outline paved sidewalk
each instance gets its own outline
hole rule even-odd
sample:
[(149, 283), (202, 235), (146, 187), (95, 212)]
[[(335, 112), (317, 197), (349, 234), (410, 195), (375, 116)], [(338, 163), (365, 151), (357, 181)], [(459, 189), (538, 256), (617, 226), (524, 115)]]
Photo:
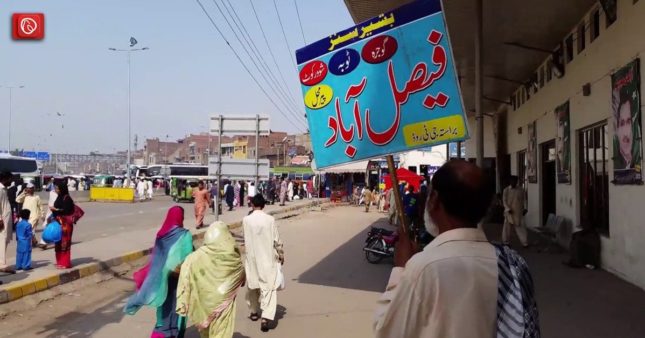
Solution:
[[(92, 240), (75, 243), (72, 247), (72, 263), (74, 268), (67, 270), (58, 270), (54, 267), (55, 261), (53, 248), (43, 251), (35, 247), (32, 255), (32, 271), (20, 271), (14, 275), (1, 275), (0, 279), (5, 284), (0, 286), (0, 303), (4, 303), (80, 278), (93, 274), (102, 269), (138, 259), (148, 253), (149, 249), (154, 243), (155, 234), (161, 224), (151, 224), (146, 228), (129, 231), (125, 230), (109, 237), (98, 237)], [(282, 212), (300, 208), (312, 204), (314, 200), (293, 201), (286, 206), (268, 205), (265, 210), (270, 213)], [(249, 208), (238, 208), (237, 210), (219, 215), (221, 220), (234, 227), (248, 212)], [(191, 224), (192, 204), (181, 205), (186, 209), (186, 219), (185, 224)], [(197, 230), (192, 226), (185, 226), (197, 235), (202, 234), (206, 230)], [(213, 222), (216, 216), (209, 213), (205, 219), (206, 224)], [(77, 227), (83, 227), (82, 220)]]

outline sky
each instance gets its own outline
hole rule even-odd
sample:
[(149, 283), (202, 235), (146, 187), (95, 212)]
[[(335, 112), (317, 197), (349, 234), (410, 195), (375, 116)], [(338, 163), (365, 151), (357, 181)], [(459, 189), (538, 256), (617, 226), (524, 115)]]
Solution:
[[(138, 136), (138, 148), (142, 148), (145, 138), (158, 137), (162, 140), (175, 140), (191, 133), (207, 132), (210, 115), (215, 114), (269, 115), (271, 128), (278, 131), (305, 132), (304, 110), (300, 105), (301, 94), (295, 65), (291, 56), (305, 44), (298, 22), (294, 0), (275, 0), (281, 16), (290, 50), (285, 43), (272, 0), (199, 0), (207, 10), (260, 82), (264, 83), (214, 4), (232, 4), (268, 65), (282, 84), (251, 8), (253, 2), (286, 84), (299, 118), (295, 127), (277, 110), (257, 86), (214, 28), (196, 0), (58, 0), (54, 1), (4, 0), (0, 12), (0, 129), (0, 151), (8, 148), (9, 92), (6, 86), (26, 86), (13, 90), (11, 147), (15, 149), (70, 153), (109, 152), (128, 149), (128, 73), (126, 53), (111, 52), (108, 48), (128, 48), (131, 35), (139, 41), (135, 47), (147, 47), (151, 49), (132, 54), (131, 71), (132, 137)], [(305, 41), (311, 43), (353, 25), (351, 18), (342, 0), (297, 0)], [(37, 12), (45, 13), (45, 39), (41, 41), (14, 41), (11, 37), (11, 14)], [(268, 86), (263, 86), (281, 108), (282, 103)], [(293, 121), (295, 114), (282, 107), (283, 113)]]

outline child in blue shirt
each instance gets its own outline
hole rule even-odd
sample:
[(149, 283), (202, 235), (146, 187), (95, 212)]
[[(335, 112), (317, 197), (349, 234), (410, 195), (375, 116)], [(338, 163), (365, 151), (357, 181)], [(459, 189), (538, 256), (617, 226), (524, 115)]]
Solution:
[(33, 237), (32, 227), (28, 220), (30, 216), (30, 210), (24, 209), (19, 212), (20, 220), (16, 226), (17, 253), (16, 258), (16, 270), (31, 270), (32, 237)]

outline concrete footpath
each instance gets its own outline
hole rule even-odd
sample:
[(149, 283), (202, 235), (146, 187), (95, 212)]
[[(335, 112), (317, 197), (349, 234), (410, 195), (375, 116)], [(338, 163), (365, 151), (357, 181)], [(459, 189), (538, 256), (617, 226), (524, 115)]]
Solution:
[[(14, 275), (1, 275), (0, 279), (4, 284), (0, 286), (0, 304), (7, 303), (35, 293), (49, 289), (111, 268), (119, 265), (137, 260), (149, 254), (154, 241), (155, 235), (159, 226), (135, 230), (125, 230), (109, 237), (99, 237), (95, 239), (78, 243), (74, 241), (72, 248), (72, 260), (73, 268), (65, 270), (58, 270), (53, 266), (54, 258), (54, 253), (53, 249), (43, 251), (35, 248), (32, 254), (32, 271), (20, 271)], [(283, 208), (277, 205), (268, 205), (265, 210), (278, 218), (283, 217), (296, 213), (301, 209), (307, 209), (326, 200), (305, 200), (292, 202)], [(232, 228), (240, 226), (242, 218), (248, 213), (249, 208), (240, 208), (231, 212), (226, 211), (220, 216), (220, 220), (224, 221)], [(186, 210), (186, 219), (185, 224), (190, 224), (189, 220), (192, 213), (192, 204), (183, 206)], [(193, 233), (195, 239), (201, 239), (205, 230), (197, 230), (187, 226)], [(205, 219), (205, 223), (209, 224), (215, 220), (215, 215), (209, 214)], [(83, 227), (82, 220), (76, 227)]]

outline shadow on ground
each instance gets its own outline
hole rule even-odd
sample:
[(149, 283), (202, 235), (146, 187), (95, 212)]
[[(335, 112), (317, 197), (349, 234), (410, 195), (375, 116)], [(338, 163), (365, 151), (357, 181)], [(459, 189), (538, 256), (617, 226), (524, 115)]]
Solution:
[(39, 337), (54, 338), (82, 338), (91, 337), (103, 327), (115, 323), (119, 323), (122, 319), (124, 315), (122, 310), (126, 299), (125, 297), (119, 297), (90, 313), (85, 313), (73, 311), (57, 317), (53, 322), (45, 326), (38, 332)]
[[(603, 337), (640, 338), (645, 337), (645, 291), (603, 270), (576, 269), (565, 266), (562, 262), (568, 259), (568, 253), (556, 248), (536, 233), (529, 232), (529, 241), (531, 247), (527, 249), (520, 248), (519, 242), (514, 233), (511, 243), (526, 260), (532, 273), (535, 284), (536, 298), (539, 310), (542, 337), (584, 337), (588, 338)], [(489, 239), (493, 241), (500, 241), (502, 225), (498, 224), (487, 224), (484, 229)]]
[(301, 283), (311, 284), (375, 292), (383, 292), (386, 286), (392, 266), (392, 259), (385, 259), (379, 264), (371, 264), (367, 262), (363, 248), (365, 244), (365, 240), (370, 227), (380, 227), (393, 230), (394, 228), (389, 225), (386, 218), (381, 218), (358, 232), (351, 238), (320, 261), (300, 275), (297, 280)]

